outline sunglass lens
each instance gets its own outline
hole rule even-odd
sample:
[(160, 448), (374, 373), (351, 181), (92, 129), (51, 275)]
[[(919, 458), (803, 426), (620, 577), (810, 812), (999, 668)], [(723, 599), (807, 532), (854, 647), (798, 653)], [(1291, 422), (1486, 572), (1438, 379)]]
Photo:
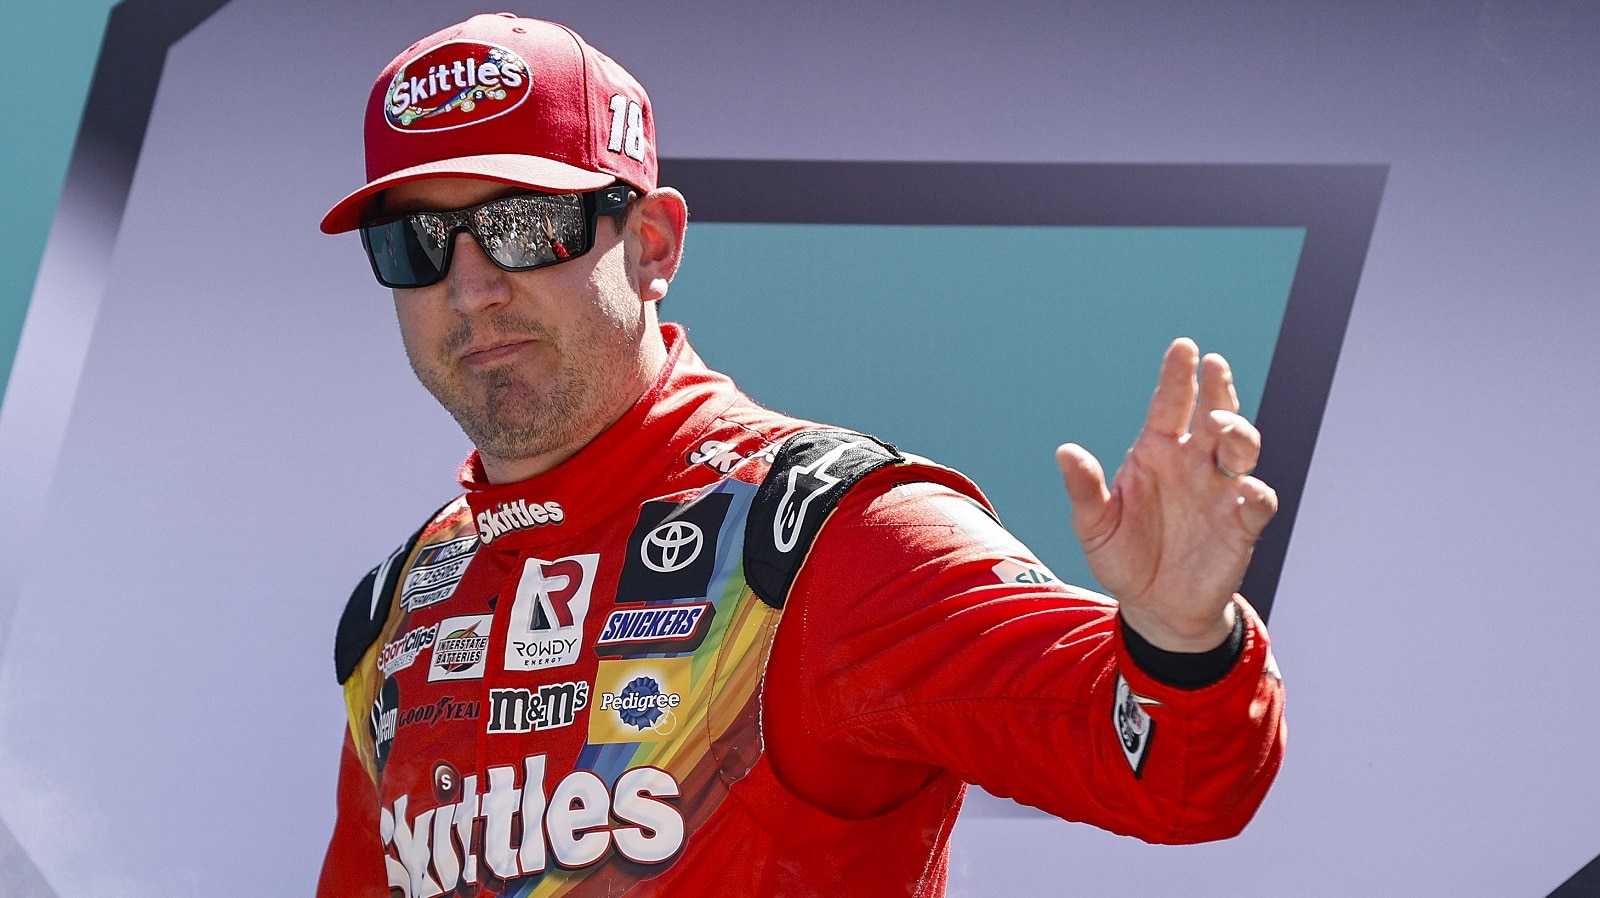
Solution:
[(466, 225), (480, 246), (503, 270), (525, 271), (558, 263), (585, 253), (590, 246), (589, 211), (581, 194), (533, 194), (498, 199), (464, 211), (441, 213), (425, 212), (408, 214), (394, 220), (364, 225), (361, 234), (379, 281), (388, 287), (407, 288), (425, 287), (440, 282), (449, 263), (450, 243), (455, 233)]
[(376, 272), (381, 282), (388, 286), (404, 288), (429, 285), (438, 281), (444, 270), (447, 241), (444, 223), (438, 215), (416, 214), (384, 223), (369, 225), (363, 229), (363, 235)]
[(501, 266), (508, 269), (530, 269), (555, 263), (581, 253), (584, 247), (585, 217), (581, 198), (575, 195), (528, 195), (509, 198), (487, 204), (474, 211), (473, 228), (484, 250)]

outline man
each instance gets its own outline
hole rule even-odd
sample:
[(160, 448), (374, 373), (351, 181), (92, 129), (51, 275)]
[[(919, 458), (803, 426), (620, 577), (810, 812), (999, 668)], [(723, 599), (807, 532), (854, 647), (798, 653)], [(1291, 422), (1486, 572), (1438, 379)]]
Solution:
[(465, 490), (360, 583), (340, 622), (335, 660), (349, 710), (336, 825), (319, 888), (321, 896), (402, 895), (943, 895), (948, 837), (967, 781), (1051, 812), (1157, 842), (1228, 838), (1249, 820), (1276, 772), (1283, 748), (1282, 693), (1261, 622), (1234, 591), (1277, 500), (1252, 471), (1260, 437), (1239, 411), (1226, 362), (1180, 339), (1167, 351), (1146, 425), (1110, 489), (1096, 460), (1077, 445), (1058, 449), (1076, 530), (1095, 574), (1119, 602), (1061, 584), (995, 522), (977, 488), (959, 474), (870, 438), (789, 418), (758, 407), (696, 357), (680, 327), (658, 324), (656, 309), (679, 265), (687, 216), (684, 197), (656, 183), (655, 127), (647, 94), (624, 70), (561, 25), (487, 14), (432, 35), (400, 54), (376, 81), (365, 118), (369, 183), (334, 206), (322, 223), (328, 233), (359, 229), (379, 282), (392, 287), (405, 349), (417, 375), (477, 446), (459, 473)]

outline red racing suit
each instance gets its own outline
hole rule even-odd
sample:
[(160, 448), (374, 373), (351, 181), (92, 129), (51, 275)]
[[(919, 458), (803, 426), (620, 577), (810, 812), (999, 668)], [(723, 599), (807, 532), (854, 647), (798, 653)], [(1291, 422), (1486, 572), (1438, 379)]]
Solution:
[(1284, 746), (1283, 692), (1261, 622), (1246, 604), (1222, 670), (1198, 688), (1178, 688), (1147, 673), (1130, 653), (1155, 651), (1122, 626), (1110, 600), (1060, 583), (995, 521), (979, 491), (961, 475), (857, 434), (828, 430), (760, 408), (697, 358), (677, 326), (664, 325), (670, 361), (655, 385), (614, 425), (558, 468), (519, 484), (488, 485), (474, 454), (461, 469), (464, 491), (359, 585), (340, 623), (335, 659), (349, 714), (339, 780), (337, 822), (320, 881), (319, 898), (504, 894), (513, 896), (706, 895), (943, 896), (949, 837), (967, 782), (1065, 817), (1158, 843), (1228, 838), (1248, 822), (1276, 774)]

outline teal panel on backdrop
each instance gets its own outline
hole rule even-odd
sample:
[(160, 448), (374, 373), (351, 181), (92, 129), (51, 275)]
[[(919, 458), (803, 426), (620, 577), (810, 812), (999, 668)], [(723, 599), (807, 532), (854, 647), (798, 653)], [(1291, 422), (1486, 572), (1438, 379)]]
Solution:
[(0, 399), (8, 380), (17, 343), (82, 114), (113, 0), (53, 0), (48, 3), (0, 0), (8, 83), (12, 96), (26, 99), (14, 107), (5, 138), (0, 141), (0, 170), (7, 173), (6, 200), (0, 216)]
[(787, 413), (874, 433), (906, 449), (961, 469), (981, 485), (1008, 526), (1064, 579), (1094, 585), (1067, 524), (1068, 507), (1052, 457), (1056, 444), (1075, 440), (1093, 451), (1112, 471), (1139, 430), (1165, 345), (1184, 334), (1232, 362), (1245, 415), (1255, 416), (1306, 232), (1299, 228), (894, 226), (696, 223), (691, 225), (685, 261), (662, 315), (687, 324), (696, 348), (711, 365), (732, 374), (755, 400)]

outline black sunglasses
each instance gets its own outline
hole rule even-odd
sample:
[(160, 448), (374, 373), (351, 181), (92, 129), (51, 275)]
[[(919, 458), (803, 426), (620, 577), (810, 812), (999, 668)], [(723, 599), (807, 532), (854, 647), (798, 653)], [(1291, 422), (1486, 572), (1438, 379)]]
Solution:
[(593, 246), (599, 216), (623, 216), (633, 195), (630, 187), (621, 184), (586, 193), (514, 195), (456, 211), (407, 213), (363, 223), (359, 231), (378, 282), (390, 288), (419, 288), (438, 283), (448, 271), (455, 234), (467, 230), (497, 267), (509, 272), (529, 271), (581, 256)]

